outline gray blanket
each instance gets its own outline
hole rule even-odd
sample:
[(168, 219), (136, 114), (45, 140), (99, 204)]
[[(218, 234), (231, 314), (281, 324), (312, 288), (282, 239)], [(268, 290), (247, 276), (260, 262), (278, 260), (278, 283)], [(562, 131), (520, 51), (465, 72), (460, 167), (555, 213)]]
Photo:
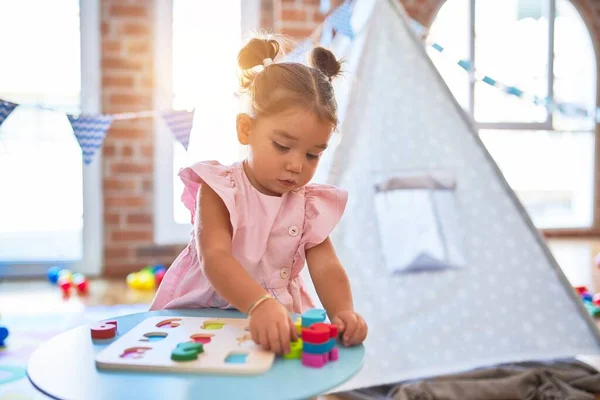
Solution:
[(595, 400), (595, 394), (600, 394), (600, 373), (586, 364), (575, 360), (548, 363), (534, 362), (503, 365), (491, 368), (480, 369), (464, 373), (439, 377), (401, 384), (384, 386), (354, 393), (350, 398), (364, 398), (403, 400)]

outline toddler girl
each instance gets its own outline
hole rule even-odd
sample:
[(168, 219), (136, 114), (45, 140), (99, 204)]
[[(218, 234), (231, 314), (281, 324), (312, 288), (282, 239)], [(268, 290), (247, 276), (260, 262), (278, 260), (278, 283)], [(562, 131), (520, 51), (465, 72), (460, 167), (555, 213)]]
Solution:
[(188, 245), (167, 271), (150, 309), (197, 308), (209, 307), (234, 308), (249, 315), (249, 327), (253, 341), (278, 354), (290, 352), (290, 341), (297, 338), (290, 312), (301, 313), (314, 306), (299, 275), (306, 262), (317, 293), (331, 321), (338, 326), (345, 346), (360, 344), (367, 336), (367, 324), (354, 310), (349, 281), (328, 236), (342, 216), (347, 200), (347, 193), (332, 186), (309, 183), (318, 167), (319, 159), (337, 125), (337, 106), (331, 81), (340, 71), (340, 64), (331, 52), (321, 47), (313, 48), (311, 55), (311, 68), (299, 63), (273, 63), (280, 50), (279, 42), (272, 39), (253, 38), (239, 52), (238, 61), (241, 72), (241, 86), (249, 93), (251, 112), (238, 115), (236, 125), (238, 141), (249, 149), (247, 159), (226, 167), (215, 161), (200, 162), (181, 170), (179, 175), (185, 186), (182, 201), (191, 213), (194, 232)]

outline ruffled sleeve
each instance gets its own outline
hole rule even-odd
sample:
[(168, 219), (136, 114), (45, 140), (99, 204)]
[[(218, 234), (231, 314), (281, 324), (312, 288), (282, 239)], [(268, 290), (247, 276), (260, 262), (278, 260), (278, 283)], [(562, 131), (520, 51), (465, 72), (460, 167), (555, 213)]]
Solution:
[(198, 190), (203, 183), (209, 185), (217, 194), (221, 198), (228, 210), (230, 215), (230, 220), (234, 232), (236, 231), (238, 216), (235, 200), (235, 185), (232, 176), (232, 171), (231, 167), (225, 166), (216, 161), (206, 161), (197, 163), (185, 168), (181, 169), (178, 174), (184, 185), (184, 189), (181, 199), (186, 208), (190, 211), (192, 224), (194, 223), (196, 212), (196, 203)]
[(305, 223), (302, 241), (305, 245), (305, 250), (315, 246), (323, 242), (330, 234), (337, 225), (343, 214), (347, 203), (348, 195), (346, 191), (330, 185), (312, 184), (306, 185), (305, 216)]

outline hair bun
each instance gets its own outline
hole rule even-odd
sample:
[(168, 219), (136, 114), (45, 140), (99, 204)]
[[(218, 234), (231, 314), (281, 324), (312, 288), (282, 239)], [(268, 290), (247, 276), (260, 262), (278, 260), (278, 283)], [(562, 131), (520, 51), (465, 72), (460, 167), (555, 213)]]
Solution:
[(315, 68), (321, 71), (331, 80), (340, 74), (341, 68), (341, 62), (338, 61), (333, 53), (327, 49), (319, 46), (313, 49), (310, 56), (310, 65)]
[(263, 60), (268, 59), (275, 59), (280, 49), (280, 45), (278, 41), (271, 39), (253, 38), (238, 52), (238, 65), (243, 70), (249, 70), (259, 65), (263, 65)]

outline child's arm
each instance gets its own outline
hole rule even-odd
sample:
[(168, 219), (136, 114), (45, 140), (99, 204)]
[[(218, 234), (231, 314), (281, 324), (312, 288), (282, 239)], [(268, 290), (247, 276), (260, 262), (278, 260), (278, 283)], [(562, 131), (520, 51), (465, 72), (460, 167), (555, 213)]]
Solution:
[(194, 228), (197, 239), (198, 253), (201, 258), (206, 276), (219, 294), (232, 305), (242, 312), (247, 312), (256, 300), (267, 294), (266, 290), (261, 287), (246, 271), (232, 255), (232, 229), (229, 217), (229, 212), (220, 197), (207, 185), (202, 185), (198, 192), (196, 222)]
[[(232, 255), (232, 231), (229, 212), (220, 197), (207, 185), (201, 185), (197, 199), (197, 209), (194, 230), (197, 240), (197, 252), (202, 261), (205, 275), (217, 292), (234, 307), (245, 313), (249, 311), (254, 303), (269, 293), (255, 281)], [(296, 340), (295, 327), (286, 309), (277, 300), (269, 300), (257, 304), (251, 314), (250, 323), (250, 328), (253, 340), (268, 350), (272, 350), (277, 353), (286, 353), (290, 351), (290, 340)]]
[(344, 331), (344, 344), (360, 344), (367, 336), (367, 326), (364, 320), (354, 310), (351, 290), (348, 277), (336, 254), (330, 239), (328, 237), (324, 242), (306, 251), (306, 256), (309, 272), (320, 300), (328, 314), (331, 321), (341, 326), (341, 330)]

